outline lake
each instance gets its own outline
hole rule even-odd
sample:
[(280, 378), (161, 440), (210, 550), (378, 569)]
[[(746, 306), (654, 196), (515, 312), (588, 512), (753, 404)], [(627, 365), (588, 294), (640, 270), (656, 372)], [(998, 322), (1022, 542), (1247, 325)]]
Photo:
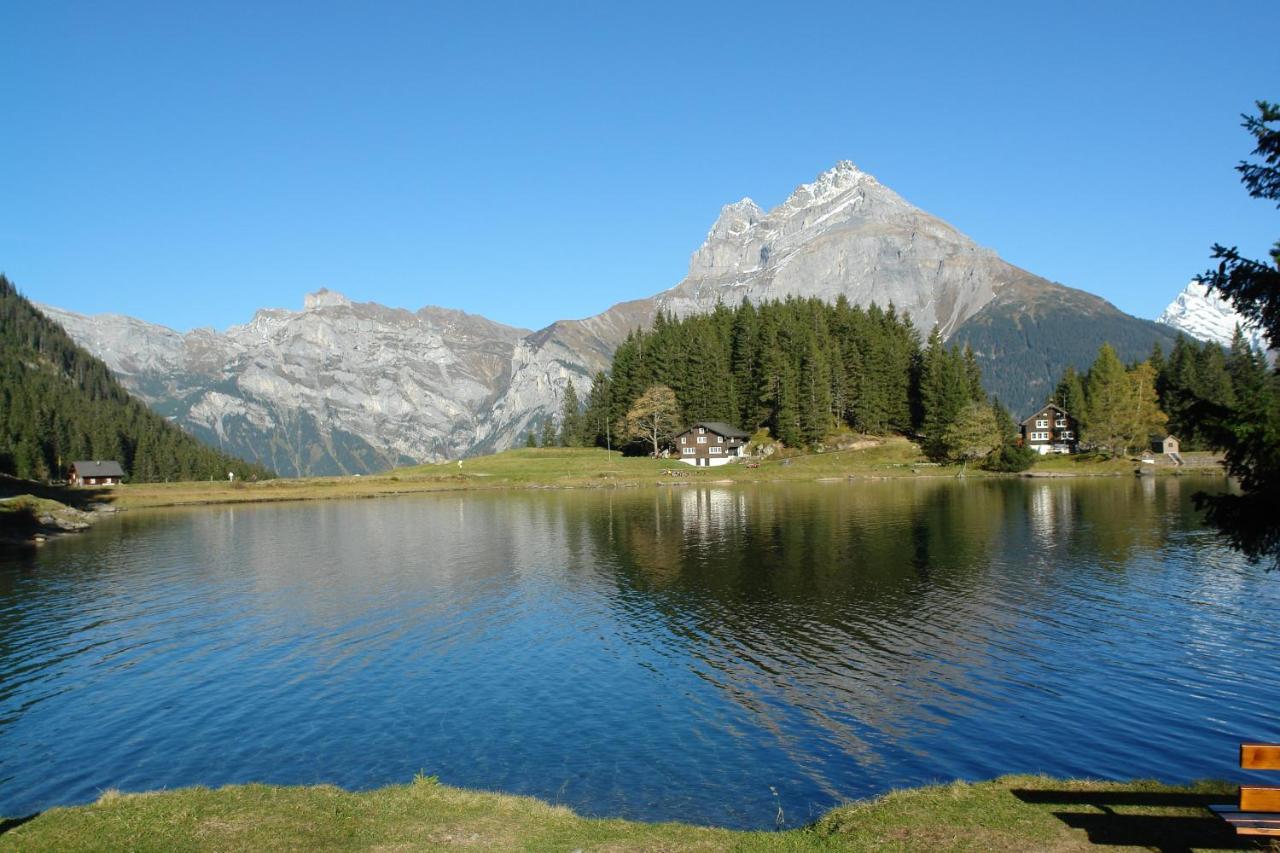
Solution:
[(336, 784), (354, 790), (410, 781), (419, 770), (452, 785), (532, 795), (590, 814), (747, 827), (804, 824), (839, 802), (933, 781), (1027, 772), (1123, 779), (1241, 778), (1236, 750), (1241, 739), (1280, 740), (1280, 576), (1246, 564), (1205, 529), (1190, 496), (1217, 480), (1128, 478), (1103, 480), (925, 480), (426, 495), (392, 499), (122, 514), (81, 536), (54, 541), (33, 555), (0, 557), (0, 814), (15, 816), (94, 799), (103, 791), (235, 783)]

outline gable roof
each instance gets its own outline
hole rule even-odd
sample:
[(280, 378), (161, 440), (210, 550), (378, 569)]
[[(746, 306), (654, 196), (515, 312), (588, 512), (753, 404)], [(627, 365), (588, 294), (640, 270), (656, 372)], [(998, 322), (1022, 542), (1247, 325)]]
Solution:
[(1069, 413), (1064, 409), (1056, 404), (1052, 403), (1047, 403), (1039, 408), (1032, 414), (1020, 422), (1021, 425), (1026, 425), (1038, 416), (1050, 409), (1053, 409), (1065, 416), (1070, 417)]
[(104, 461), (76, 461), (70, 464), (79, 476), (84, 477), (124, 477), (124, 472), (120, 464), (112, 459)]
[(732, 426), (724, 422), (710, 421), (700, 421), (693, 424), (684, 431), (687, 432), (697, 427), (701, 427), (727, 438), (737, 438), (746, 439), (750, 438), (750, 434), (742, 430)]

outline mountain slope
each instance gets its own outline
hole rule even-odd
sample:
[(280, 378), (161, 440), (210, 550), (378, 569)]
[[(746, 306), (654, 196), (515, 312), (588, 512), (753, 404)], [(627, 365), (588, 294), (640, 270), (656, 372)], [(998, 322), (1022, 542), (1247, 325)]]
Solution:
[(1123, 362), (1145, 359), (1157, 342), (1168, 353), (1178, 333), (1151, 321), (1131, 317), (1093, 294), (1040, 281), (1007, 288), (959, 327), (949, 340), (952, 344), (972, 346), (983, 370), (984, 386), (1016, 414), (1026, 414), (1047, 399), (1067, 365), (1084, 372), (1095, 359), (1101, 344), (1110, 342)]
[(0, 472), (27, 478), (63, 477), (70, 462), (81, 459), (111, 459), (119, 461), (133, 481), (224, 478), (230, 470), (241, 477), (269, 476), (270, 472), (208, 448), (130, 396), (102, 362), (74, 343), (63, 329), (43, 315), (0, 274)]

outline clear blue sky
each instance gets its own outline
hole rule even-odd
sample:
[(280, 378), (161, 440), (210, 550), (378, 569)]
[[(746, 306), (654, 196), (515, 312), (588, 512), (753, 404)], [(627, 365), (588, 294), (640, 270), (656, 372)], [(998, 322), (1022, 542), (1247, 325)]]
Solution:
[(748, 195), (767, 208), (840, 159), (850, 159), (910, 200), (1037, 274), (1100, 294), (1131, 313), (1153, 317), (1207, 260), (1210, 243), (1222, 240), (1260, 254), (1280, 235), (1280, 211), (1246, 196), (1232, 168), (1252, 147), (1237, 118), (1258, 99), (1280, 100), (1279, 2), (953, 3), (334, 3), (40, 3), (3, 3), (0, 96), (5, 121), (0, 138), (0, 268), (30, 297), (81, 312), (118, 311), (182, 329), (246, 322), (258, 306), (299, 307), (304, 293), (323, 286), (398, 307), (443, 304), (532, 329), (673, 286), (723, 204)]

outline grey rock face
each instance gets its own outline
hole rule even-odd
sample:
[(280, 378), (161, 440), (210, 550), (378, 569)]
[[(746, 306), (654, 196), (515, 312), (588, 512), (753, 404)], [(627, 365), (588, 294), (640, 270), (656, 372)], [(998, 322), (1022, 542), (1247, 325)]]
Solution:
[(558, 322), (533, 334), (456, 311), (428, 307), (416, 312), (352, 302), (327, 290), (308, 296), (301, 313), (269, 308), (224, 333), (203, 329), (184, 334), (117, 315), (86, 317), (53, 308), (43, 309), (153, 407), (208, 441), (291, 475), (373, 471), (414, 461), (431, 461), (511, 447), (533, 426), (556, 415), (567, 382), (585, 398), (595, 371), (607, 369), (613, 352), (630, 330), (648, 327), (659, 308), (679, 316), (712, 310), (716, 305), (799, 296), (833, 300), (842, 294), (856, 305), (893, 304), (924, 332), (936, 324), (947, 336), (1006, 288), (1053, 286), (1008, 264), (947, 224), (913, 206), (850, 163), (843, 161), (766, 213), (748, 198), (726, 206), (693, 256), (685, 280), (653, 297), (619, 304), (592, 318)]
[(84, 316), (42, 305), (41, 310), (65, 327), (76, 341), (104, 360), (129, 389), (158, 411), (213, 444), (272, 466), (281, 474), (326, 474), (368, 472), (398, 465), (459, 456), (469, 450), (496, 394), (505, 387), (515, 343), (529, 333), (460, 312), (428, 307), (415, 313), (371, 304), (354, 304), (339, 294), (323, 290), (307, 297), (302, 312), (263, 309), (248, 323), (222, 333), (202, 328), (185, 334), (117, 315)]

